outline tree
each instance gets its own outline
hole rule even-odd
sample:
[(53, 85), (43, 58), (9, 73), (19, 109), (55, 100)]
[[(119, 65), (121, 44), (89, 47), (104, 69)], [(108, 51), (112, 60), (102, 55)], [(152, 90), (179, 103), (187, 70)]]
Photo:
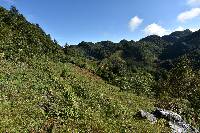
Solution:
[(52, 41), (56, 44), (58, 44), (58, 41), (55, 39)]
[(161, 81), (159, 85), (159, 89), (157, 90), (161, 97), (165, 95), (172, 98), (177, 98), (186, 99), (193, 102), (190, 103), (195, 107), (193, 108), (199, 108), (200, 110), (200, 78), (199, 73), (193, 70), (190, 66), (190, 60), (185, 56), (180, 59), (179, 60), (175, 67), (171, 70), (169, 72), (166, 79)]
[(11, 13), (16, 14), (18, 15), (19, 13), (18, 9), (14, 6), (11, 6), (10, 11)]

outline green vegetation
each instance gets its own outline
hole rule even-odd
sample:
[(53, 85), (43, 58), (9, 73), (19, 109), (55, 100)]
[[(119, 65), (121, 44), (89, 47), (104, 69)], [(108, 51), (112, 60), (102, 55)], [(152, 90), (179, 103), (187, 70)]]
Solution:
[(136, 114), (140, 110), (152, 111), (155, 107), (160, 107), (174, 111), (180, 114), (191, 124), (196, 127), (200, 127), (200, 51), (200, 31), (193, 33), (187, 30), (182, 32), (176, 32), (164, 37), (154, 36), (147, 37), (137, 42), (123, 40), (118, 43), (114, 43), (109, 41), (104, 41), (96, 43), (88, 42), (81, 42), (78, 46), (67, 45), (63, 48), (59, 46), (56, 40), (54, 40), (41, 29), (38, 24), (30, 24), (18, 11), (14, 6), (9, 11), (1, 7), (0, 10), (0, 112), (0, 132), (104, 132), (169, 132), (165, 121), (161, 119), (155, 124), (151, 124), (145, 120), (141, 120)]
[(64, 49), (66, 55), (69, 56), (69, 51), (71, 50), (78, 51), (76, 57), (79, 61), (73, 63), (77, 65), (84, 61), (84, 63), (90, 66), (90, 62), (96, 62), (96, 65), (91, 65), (91, 67), (83, 67), (98, 75), (111, 84), (119, 87), (122, 92), (127, 92), (139, 95), (140, 96), (146, 96), (157, 101), (156, 102), (155, 106), (174, 111), (182, 115), (189, 122), (196, 127), (200, 127), (200, 96), (200, 57), (200, 42), (200, 31), (192, 33), (191, 31), (187, 30), (180, 32), (175, 32), (167, 36), (161, 37), (153, 35), (142, 39), (138, 42), (122, 40), (118, 43), (106, 42), (91, 43), (83, 42), (76, 46), (66, 46)]
[(61, 48), (56, 42), (57, 41), (52, 41), (50, 35), (46, 35), (46, 33), (40, 28), (38, 24), (32, 24), (26, 21), (26, 20), (18, 11), (15, 7), (11, 7), (10, 11), (5, 10), (4, 8), (0, 7), (0, 53), (3, 53), (5, 58), (10, 60), (21, 61), (25, 61), (30, 59), (30, 58), (43, 56), (47, 56), (52, 59), (57, 60), (63, 60), (64, 53), (63, 52)]
[(164, 129), (162, 122), (155, 125), (149, 124), (148, 121), (140, 120), (135, 117), (136, 113), (141, 109), (151, 110), (153, 107), (154, 101), (134, 95), (133, 93), (121, 92), (119, 88), (108, 84), (100, 78), (85, 70), (68, 63), (55, 63), (51, 61), (47, 61), (44, 59), (33, 59), (27, 63), (17, 63), (1, 60), (1, 66), (0, 77), (1, 81), (0, 83), (1, 91), (0, 118), (1, 132), (39, 132), (45, 131), (48, 132), (73, 132), (71, 131), (91, 132), (158, 132)]

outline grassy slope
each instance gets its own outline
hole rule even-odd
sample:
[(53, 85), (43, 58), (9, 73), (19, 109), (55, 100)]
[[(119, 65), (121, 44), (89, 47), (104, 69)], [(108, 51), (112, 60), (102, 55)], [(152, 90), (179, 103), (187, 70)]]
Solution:
[(126, 92), (120, 92), (119, 88), (110, 85), (106, 83), (98, 77), (85, 70), (79, 68), (71, 64), (56, 63), (49, 61), (48, 62), (41, 59), (34, 59), (26, 63), (16, 63), (0, 60), (0, 124), (0, 132), (30, 132), (28, 131), (37, 132), (46, 132), (50, 131), (57, 132), (72, 132), (70, 131), (92, 132), (159, 132), (164, 129), (162, 122), (154, 125), (151, 124), (147, 121), (138, 119), (134, 116), (140, 109), (149, 110), (153, 109), (153, 101), (146, 98), (139, 97), (133, 94)]

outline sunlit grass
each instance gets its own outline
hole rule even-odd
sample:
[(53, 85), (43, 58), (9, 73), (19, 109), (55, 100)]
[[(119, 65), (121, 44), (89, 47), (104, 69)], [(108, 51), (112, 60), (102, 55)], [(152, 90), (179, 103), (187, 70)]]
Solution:
[(153, 101), (149, 99), (136, 96), (136, 95), (126, 92), (120, 92), (120, 89), (114, 86), (108, 84), (99, 77), (86, 70), (82, 69), (71, 64), (56, 63), (49, 61), (48, 62), (44, 59), (35, 59), (27, 63), (15, 63), (3, 60), (1, 61), (0, 80), (0, 103), (0, 132), (41, 132), (45, 131), (62, 132), (80, 131), (81, 132), (159, 132), (164, 129), (163, 125), (157, 125), (159, 124), (152, 125), (147, 121), (136, 118), (135, 116), (139, 109), (149, 110), (153, 109)]

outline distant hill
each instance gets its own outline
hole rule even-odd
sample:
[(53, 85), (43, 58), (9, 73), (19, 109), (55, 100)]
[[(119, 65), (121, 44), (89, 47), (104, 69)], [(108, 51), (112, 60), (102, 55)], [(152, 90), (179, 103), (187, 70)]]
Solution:
[(178, 31), (174, 32), (169, 35), (166, 35), (162, 37), (162, 39), (168, 42), (172, 42), (173, 43), (180, 39), (181, 38), (185, 37), (192, 34), (192, 33), (193, 32), (188, 29), (187, 29), (183, 31)]
[(150, 42), (156, 44), (161, 47), (163, 47), (169, 44), (170, 42), (166, 40), (162, 37), (155, 35), (150, 35), (152, 36), (148, 36), (140, 40), (140, 42)]
[[(172, 58), (176, 58), (185, 54), (188, 54), (192, 52), (200, 49), (200, 31), (198, 31), (193, 33), (192, 33), (187, 36), (181, 37), (177, 40), (176, 41), (173, 45), (168, 46), (164, 52), (165, 53), (165, 57), (169, 59)], [(189, 34), (189, 31), (188, 32)]]
[(110, 41), (104, 41), (96, 43), (95, 44), (91, 42), (83, 42), (76, 46), (71, 46), (63, 48), (65, 52), (68, 56), (69, 51), (73, 50), (80, 51), (76, 53), (78, 53), (82, 55), (82, 57), (86, 57), (89, 59), (94, 59), (98, 61), (101, 61), (109, 57), (119, 51), (123, 53), (121, 58), (130, 65), (138, 65), (143, 67), (147, 66), (148, 67), (150, 66), (155, 67), (155, 65), (159, 66), (161, 62), (165, 62), (167, 60), (175, 60), (180, 57), (184, 55), (188, 55), (189, 53), (193, 53), (193, 51), (198, 51), (199, 49), (199, 40), (198, 31), (194, 33), (187, 29), (188, 30), (181, 31), (177, 31), (165, 36), (161, 37), (154, 35), (148, 36), (138, 41), (139, 42), (129, 41), (123, 40), (118, 43), (108, 42)]

